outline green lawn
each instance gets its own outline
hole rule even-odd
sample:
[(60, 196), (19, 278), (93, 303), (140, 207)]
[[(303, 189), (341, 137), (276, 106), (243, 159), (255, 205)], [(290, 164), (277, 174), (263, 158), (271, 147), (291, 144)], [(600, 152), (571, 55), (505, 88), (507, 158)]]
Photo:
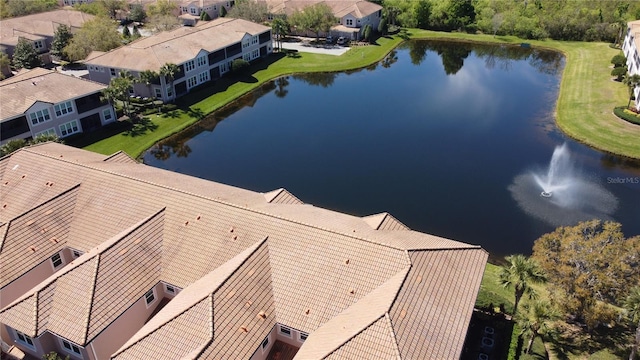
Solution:
[[(595, 43), (547, 41), (529, 41), (532, 45), (558, 50), (566, 55), (567, 61), (562, 80), (556, 111), (557, 122), (560, 128), (573, 138), (605, 151), (640, 158), (640, 127), (619, 119), (611, 113), (616, 105), (626, 105), (627, 91), (624, 85), (611, 81), (609, 74), (609, 60), (619, 51), (610, 48), (607, 44)], [(189, 126), (207, 114), (217, 110), (244, 94), (277, 77), (293, 73), (339, 71), (361, 68), (383, 59), (387, 53), (403, 41), (401, 36), (379, 38), (375, 45), (353, 48), (339, 57), (328, 55), (298, 52), (291, 56), (273, 55), (268, 59), (253, 65), (251, 75), (240, 79), (224, 78), (213, 86), (191, 94), (180, 102), (181, 109), (172, 113), (170, 117), (150, 116), (152, 125), (140, 131), (112, 136), (89, 145), (84, 148), (107, 155), (122, 150), (134, 157), (138, 157), (156, 142)], [(519, 44), (523, 40), (513, 37), (495, 37), (488, 35), (473, 35), (458, 33), (444, 33), (411, 29), (406, 32), (406, 37), (425, 39), (449, 39), (498, 43)]]

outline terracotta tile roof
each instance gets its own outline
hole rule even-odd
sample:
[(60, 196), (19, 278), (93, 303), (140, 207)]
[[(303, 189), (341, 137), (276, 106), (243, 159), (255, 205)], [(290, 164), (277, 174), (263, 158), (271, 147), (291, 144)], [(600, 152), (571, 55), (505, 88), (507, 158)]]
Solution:
[(64, 24), (72, 28), (80, 28), (85, 22), (94, 18), (94, 16), (80, 11), (65, 9), (33, 14), (14, 18), (3, 19), (0, 28), (0, 44), (5, 45), (16, 45), (19, 37), (24, 37), (28, 34), (32, 35), (40, 35), (38, 38), (42, 36), (53, 37), (55, 31), (60, 24)]
[(201, 26), (195, 27), (182, 27), (175, 30), (160, 33), (156, 35), (140, 39), (126, 45), (102, 54), (90, 54), (90, 58), (84, 61), (93, 65), (139, 71), (148, 70), (158, 71), (164, 63), (180, 64), (188, 60), (194, 59), (202, 49), (211, 52), (241, 41), (246, 34), (256, 35), (269, 30), (269, 27), (241, 19), (225, 18), (218, 18)]
[(119, 151), (108, 157), (102, 161), (109, 162), (125, 163), (130, 164), (138, 164), (138, 162), (126, 153), (123, 151)]
[(54, 104), (67, 100), (98, 92), (106, 88), (105, 85), (97, 83), (84, 79), (58, 73), (54, 71), (41, 68), (34, 69), (14, 76), (6, 80), (0, 81), (0, 97), (2, 100), (2, 107), (0, 107), (0, 119), (7, 119), (25, 113), (37, 101)]
[[(14, 328), (27, 334), (32, 333), (32, 325), (39, 324), (35, 336), (41, 334), (46, 330), (53, 332), (77, 344), (83, 345), (89, 342), (154, 285), (159, 282), (160, 266), (160, 256), (162, 241), (163, 215), (161, 211), (111, 239), (105, 241), (48, 278), (27, 293), (0, 311), (0, 321), (12, 324)], [(30, 308), (35, 319), (31, 318), (28, 327), (18, 321), (24, 314), (24, 307)], [(36, 298), (40, 300), (36, 303), (30, 300)]]
[(373, 229), (378, 230), (410, 230), (407, 226), (403, 224), (390, 214), (385, 212), (384, 213), (368, 216), (362, 219), (369, 224)]
[[(192, 354), (194, 358), (213, 358), (236, 359), (249, 358), (264, 338), (275, 324), (272, 292), (271, 294), (268, 247), (266, 241), (260, 241), (180, 292), (180, 293), (115, 354), (114, 359), (134, 359), (166, 357), (171, 358), (181, 358)], [(179, 338), (177, 343), (167, 341), (168, 338)]]
[(401, 358), (397, 346), (393, 332), (390, 326), (389, 318), (385, 315), (368, 327), (355, 337), (350, 340), (324, 359), (332, 360), (345, 359), (376, 359), (380, 360), (391, 359), (396, 360)]
[(413, 265), (407, 277), (406, 281), (389, 313), (402, 358), (409, 359), (451, 359), (460, 357), (478, 289), (482, 278), (482, 267), (486, 265), (487, 253), (470, 249), (423, 251), (414, 251), (409, 254)]
[[(40, 300), (37, 318), (25, 321), (18, 300), (0, 312), (0, 318), (30, 331), (43, 331), (42, 324), (80, 340), (88, 340), (111, 322), (122, 309), (160, 280), (184, 289), (122, 348), (121, 357), (167, 346), (189, 340), (174, 336), (185, 326), (194, 326), (194, 333), (209, 327), (215, 321), (213, 341), (193, 340), (180, 355), (206, 358), (209, 351), (229, 354), (227, 358), (249, 357), (276, 322), (311, 334), (299, 352), (328, 356), (339, 349), (345, 354), (351, 354), (369, 339), (387, 336), (380, 329), (382, 318), (388, 317), (388, 333), (396, 336), (397, 349), (403, 358), (454, 358), (461, 350), (487, 256), (479, 247), (409, 230), (389, 231), (374, 228), (395, 228), (394, 219), (387, 214), (363, 218), (297, 203), (268, 203), (275, 197), (136, 164), (105, 161), (108, 157), (53, 143), (21, 149), (12, 155), (6, 165), (0, 190), (20, 212), (6, 216), (7, 209), (0, 210), (0, 215), (11, 220), (77, 186), (73, 216), (68, 233), (66, 246), (88, 252), (21, 298), (26, 303), (36, 293)], [(93, 293), (103, 300), (82, 300), (77, 309), (90, 303), (90, 313), (76, 323), (84, 324), (86, 334), (61, 320), (67, 317), (58, 301), (71, 295), (67, 288), (45, 296), (45, 286), (63, 284), (62, 279), (81, 288), (83, 283), (72, 282), (86, 277), (95, 279)], [(131, 263), (108, 258), (125, 250), (124, 256), (131, 255), (151, 271), (136, 271)], [(150, 253), (139, 257), (132, 243), (139, 240)], [(220, 316), (197, 321), (207, 306)], [(341, 334), (330, 333), (334, 323), (348, 328)], [(106, 295), (120, 288), (122, 300)], [(46, 179), (55, 183), (41, 194)], [(255, 317), (264, 310), (264, 319)]]
[(64, 248), (68, 238), (78, 191), (77, 186), (9, 221), (7, 226), (7, 230), (0, 244), (0, 288), (4, 287), (37, 265), (47, 260), (55, 253)]
[(357, 18), (362, 18), (372, 14), (382, 9), (382, 6), (368, 1), (360, 0), (258, 0), (267, 4), (270, 12), (274, 14), (283, 14), (290, 15), (296, 11), (300, 11), (309, 6), (321, 3), (325, 4), (331, 8), (336, 17), (341, 18), (346, 15), (350, 14)]
[(289, 204), (303, 204), (303, 202), (285, 189), (281, 188), (264, 194), (265, 198), (268, 203)]

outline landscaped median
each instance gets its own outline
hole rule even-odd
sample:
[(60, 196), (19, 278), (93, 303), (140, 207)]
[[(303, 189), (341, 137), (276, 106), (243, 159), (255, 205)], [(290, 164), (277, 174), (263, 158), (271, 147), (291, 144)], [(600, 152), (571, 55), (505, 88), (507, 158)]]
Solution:
[[(227, 76), (214, 85), (189, 94), (179, 102), (180, 109), (163, 116), (152, 115), (149, 120), (155, 125), (145, 132), (120, 134), (98, 141), (84, 148), (104, 154), (110, 154), (122, 150), (137, 158), (147, 149), (157, 142), (193, 124), (205, 115), (220, 109), (237, 98), (257, 88), (266, 82), (280, 76), (296, 73), (341, 71), (365, 67), (382, 59), (405, 38), (424, 39), (445, 39), (519, 45), (524, 40), (514, 37), (496, 37), (489, 35), (475, 35), (460, 33), (447, 33), (410, 29), (403, 36), (383, 37), (378, 39), (375, 45), (354, 48), (339, 57), (328, 55), (299, 52), (292, 56), (275, 55), (252, 66), (253, 74), (235, 81)], [(560, 51), (567, 57), (556, 108), (557, 125), (571, 137), (601, 150), (634, 158), (640, 158), (640, 126), (619, 119), (613, 113), (614, 107), (627, 101), (628, 90), (623, 84), (610, 80), (610, 59), (620, 51), (613, 49), (604, 43), (546, 41), (527, 41), (532, 45)]]

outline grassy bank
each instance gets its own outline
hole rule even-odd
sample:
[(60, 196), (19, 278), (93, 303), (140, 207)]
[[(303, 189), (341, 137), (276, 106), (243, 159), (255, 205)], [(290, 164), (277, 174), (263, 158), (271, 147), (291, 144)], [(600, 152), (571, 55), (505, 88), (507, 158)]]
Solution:
[[(627, 104), (627, 90), (623, 84), (611, 81), (609, 61), (618, 51), (602, 43), (548, 41), (530, 41), (531, 45), (557, 50), (565, 54), (567, 59), (559, 93), (556, 110), (557, 125), (566, 133), (577, 140), (605, 151), (640, 159), (640, 126), (618, 119), (613, 113), (613, 107)], [(181, 109), (166, 116), (150, 116), (153, 126), (133, 133), (124, 133), (103, 139), (85, 147), (86, 149), (105, 154), (110, 154), (122, 149), (135, 158), (158, 141), (191, 125), (207, 114), (216, 111), (240, 96), (257, 88), (269, 80), (291, 73), (340, 71), (364, 67), (383, 59), (387, 53), (404, 40), (398, 36), (380, 38), (375, 45), (353, 48), (340, 57), (300, 52), (290, 56), (276, 55), (253, 66), (251, 75), (240, 79), (226, 78), (218, 81), (215, 85), (189, 95), (180, 103)], [(496, 43), (519, 44), (524, 40), (514, 37), (495, 37), (488, 35), (473, 35), (457, 33), (444, 33), (411, 29), (407, 33), (408, 37), (419, 39), (445, 39)]]

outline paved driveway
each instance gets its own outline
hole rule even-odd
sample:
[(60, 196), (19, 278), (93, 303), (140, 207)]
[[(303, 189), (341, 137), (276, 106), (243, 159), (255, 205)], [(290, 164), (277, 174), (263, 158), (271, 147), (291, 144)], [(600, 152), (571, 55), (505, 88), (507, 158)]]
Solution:
[[(305, 38), (300, 38), (300, 41), (288, 42), (282, 42), (282, 48), (287, 49), (293, 50), (297, 50), (301, 52), (318, 53), (338, 56), (343, 54), (351, 48), (348, 47), (332, 44), (311, 45), (311, 39)], [(276, 44), (274, 41), (273, 47), (276, 48)]]

